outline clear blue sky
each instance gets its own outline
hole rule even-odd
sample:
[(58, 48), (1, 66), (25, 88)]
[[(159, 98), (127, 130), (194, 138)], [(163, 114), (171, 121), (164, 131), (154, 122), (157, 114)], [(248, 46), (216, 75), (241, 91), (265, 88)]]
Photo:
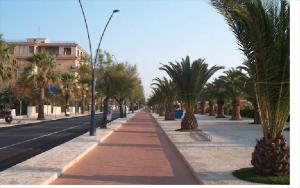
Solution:
[[(118, 61), (127, 61), (132, 64), (137, 64), (140, 75), (147, 95), (150, 93), (150, 85), (154, 77), (160, 77), (166, 74), (158, 70), (160, 63), (165, 63), (172, 61), (179, 60), (187, 55), (193, 60), (197, 58), (205, 58), (207, 63), (212, 66), (216, 64), (225, 66), (226, 68), (239, 66), (242, 62), (244, 57), (238, 49), (233, 35), (226, 24), (222, 16), (218, 14), (214, 8), (206, 0), (88, 0), (82, 0), (83, 5), (85, 10), (90, 29), (93, 48), (95, 50), (101, 33), (113, 9), (120, 9), (120, 12), (114, 16), (108, 28), (101, 45), (103, 50), (106, 50), (115, 55)], [(6, 40), (22, 40), (33, 37), (44, 37), (54, 41), (75, 41), (88, 51), (88, 41), (80, 8), (77, 0), (0, 0), (0, 31)], [(216, 76), (222, 74), (221, 70)]]

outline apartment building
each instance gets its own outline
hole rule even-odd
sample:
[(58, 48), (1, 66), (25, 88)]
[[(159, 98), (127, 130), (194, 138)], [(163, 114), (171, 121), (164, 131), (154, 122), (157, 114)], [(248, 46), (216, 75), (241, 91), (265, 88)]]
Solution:
[(28, 64), (26, 58), (31, 56), (37, 52), (46, 51), (52, 55), (56, 58), (57, 66), (55, 71), (62, 72), (73, 72), (77, 70), (79, 66), (83, 63), (82, 57), (89, 55), (80, 45), (74, 42), (53, 42), (45, 38), (29, 38), (24, 41), (8, 41), (7, 43), (14, 45), (13, 55), (17, 62), (19, 69), (19, 73), (21, 73), (23, 68)]

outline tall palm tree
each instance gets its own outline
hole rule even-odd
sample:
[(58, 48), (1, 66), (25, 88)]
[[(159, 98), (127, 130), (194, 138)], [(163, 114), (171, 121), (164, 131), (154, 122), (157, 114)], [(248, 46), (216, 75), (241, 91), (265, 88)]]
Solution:
[(199, 103), (200, 107), (198, 108), (200, 108), (199, 113), (203, 115), (206, 113), (206, 99), (207, 99), (205, 90), (203, 90), (200, 95), (198, 99), (200, 101), (200, 105)]
[(39, 52), (41, 53), (37, 53), (30, 57), (26, 59), (29, 63), (29, 67), (25, 68), (24, 74), (24, 78), (28, 81), (31, 81), (36, 88), (37, 88), (39, 93), (38, 106), (38, 120), (43, 120), (45, 119), (44, 112), (44, 107), (45, 89), (48, 85), (50, 81), (56, 81), (57, 78), (55, 73), (54, 70), (57, 64), (54, 57), (48, 53), (46, 52)]
[(248, 61), (244, 61), (242, 66), (237, 67), (242, 70), (246, 71), (247, 74), (245, 74), (245, 84), (244, 91), (246, 99), (252, 103), (253, 109), (253, 116), (254, 120), (253, 124), (261, 124), (261, 120), (260, 119), (258, 103), (257, 102), (255, 89), (253, 89), (255, 86), (255, 72), (252, 71), (255, 70), (254, 64), (252, 64)]
[(164, 77), (162, 78), (164, 79), (156, 78), (153, 80), (157, 82), (155, 82), (151, 85), (155, 85), (157, 88), (161, 93), (161, 97), (162, 103), (165, 107), (165, 120), (174, 120), (175, 118), (175, 111), (174, 104), (176, 97), (176, 93), (175, 86), (173, 82)]
[(215, 111), (216, 95), (216, 89), (214, 85), (212, 84), (214, 83), (208, 83), (204, 89), (205, 92), (201, 93), (205, 95), (207, 100), (208, 100), (209, 108), (209, 116), (213, 116), (215, 115)]
[(154, 107), (154, 111), (160, 115), (158, 116), (164, 116), (165, 112), (165, 107), (164, 102), (165, 102), (163, 98), (163, 94), (161, 90), (158, 88), (152, 88), (152, 96), (151, 94), (149, 101), (148, 99), (148, 103), (149, 105)]
[(266, 174), (289, 174), (289, 147), (282, 134), (284, 126), (290, 111), (289, 106), (290, 96), (289, 92), (290, 62), (290, 19), (290, 6), (287, 0), (242, 0), (238, 1), (232, 0), (211, 0), (212, 4), (225, 18), (234, 34), (237, 39), (240, 48), (244, 53), (250, 63), (254, 65), (253, 71), (255, 74), (255, 85), (256, 97), (260, 111), (262, 124), (263, 138), (257, 141), (255, 149), (253, 153), (251, 162), (257, 171)]
[(1, 34), (0, 35), (0, 85), (1, 83), (0, 88), (1, 89), (3, 85), (7, 86), (14, 83), (16, 80), (16, 67), (17, 69), (16, 63), (13, 59), (11, 52), (12, 51), (14, 47), (13, 46), (6, 43)]
[(67, 112), (69, 111), (69, 107), (70, 99), (73, 97), (77, 90), (78, 86), (78, 81), (76, 76), (75, 73), (72, 73), (66, 72), (61, 75), (61, 87), (60, 89), (65, 99), (65, 116), (69, 116), (69, 114)]
[(214, 92), (216, 99), (217, 97), (217, 114), (216, 118), (225, 118), (224, 111), (225, 99), (229, 96), (227, 91), (226, 89), (226, 85), (225, 81), (219, 78), (215, 79), (214, 79), (213, 83), (215, 90), (215, 94)]
[(198, 127), (198, 124), (193, 112), (194, 112), (194, 108), (197, 102), (197, 98), (201, 92), (210, 77), (217, 71), (223, 68), (219, 66), (214, 66), (208, 69), (208, 64), (205, 63), (204, 59), (199, 59), (191, 63), (188, 55), (187, 57), (179, 62), (174, 63), (170, 62), (169, 65), (164, 65), (159, 69), (165, 71), (170, 77), (174, 83), (180, 100), (184, 103), (184, 107), (186, 111), (183, 119), (181, 123), (181, 129), (194, 129)]
[(84, 114), (85, 110), (85, 104), (86, 98), (90, 90), (91, 76), (91, 69), (90, 64), (82, 64), (79, 68), (77, 72), (78, 74), (78, 83), (80, 87), (81, 109), (81, 113)]
[(231, 68), (231, 69), (223, 72), (227, 75), (225, 76), (220, 76), (221, 79), (225, 82), (225, 86), (231, 97), (232, 111), (232, 115), (231, 120), (239, 120), (241, 119), (240, 110), (240, 100), (244, 90), (245, 84), (245, 75), (238, 69)]

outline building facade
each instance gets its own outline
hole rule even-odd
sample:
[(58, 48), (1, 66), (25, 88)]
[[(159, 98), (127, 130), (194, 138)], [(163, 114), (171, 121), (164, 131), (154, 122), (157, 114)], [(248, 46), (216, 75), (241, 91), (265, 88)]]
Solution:
[(28, 63), (25, 59), (31, 56), (38, 52), (46, 51), (47, 52), (55, 57), (57, 64), (55, 71), (60, 72), (74, 72), (78, 69), (80, 65), (84, 63), (84, 57), (88, 56), (88, 53), (78, 44), (74, 42), (52, 42), (45, 38), (29, 38), (24, 41), (9, 41), (6, 43), (13, 45), (14, 49), (12, 53), (15, 60), (16, 60), (18, 67), (18, 73), (21, 73)]

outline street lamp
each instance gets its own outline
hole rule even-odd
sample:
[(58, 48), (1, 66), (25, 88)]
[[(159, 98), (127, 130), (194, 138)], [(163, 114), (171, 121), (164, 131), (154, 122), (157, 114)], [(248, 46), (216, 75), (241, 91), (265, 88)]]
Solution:
[(90, 60), (92, 71), (92, 86), (91, 109), (91, 123), (89, 133), (90, 136), (94, 136), (96, 132), (96, 128), (95, 113), (95, 87), (96, 83), (95, 76), (95, 67), (97, 62), (98, 56), (99, 51), (102, 40), (107, 27), (115, 12), (116, 13), (120, 11), (117, 9), (113, 10), (113, 11), (107, 22), (105, 27), (101, 35), (96, 52), (95, 58), (93, 63), (92, 54), (91, 44), (90, 37), (88, 27), (84, 11), (82, 5), (81, 0), (79, 0), (79, 2), (84, 20), (88, 37), (90, 54), (91, 54)]

